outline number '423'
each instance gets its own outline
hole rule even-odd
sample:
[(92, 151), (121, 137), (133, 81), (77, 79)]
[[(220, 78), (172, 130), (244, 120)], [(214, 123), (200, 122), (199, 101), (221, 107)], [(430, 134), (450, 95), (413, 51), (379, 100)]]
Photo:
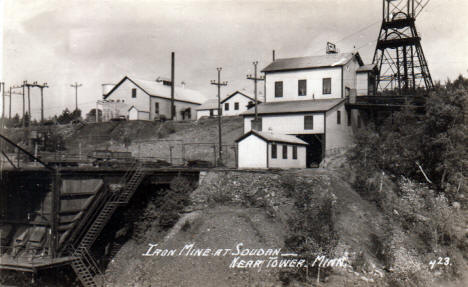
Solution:
[(436, 265), (443, 265), (447, 266), (450, 265), (450, 258), (448, 257), (443, 258), (439, 256), (437, 260), (431, 260), (429, 263), (431, 271), (435, 266)]

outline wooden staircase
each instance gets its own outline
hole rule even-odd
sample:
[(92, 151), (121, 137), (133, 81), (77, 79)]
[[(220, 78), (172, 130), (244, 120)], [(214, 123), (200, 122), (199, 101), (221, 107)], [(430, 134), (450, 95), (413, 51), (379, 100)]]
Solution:
[(78, 245), (77, 249), (74, 249), (72, 255), (76, 258), (71, 265), (78, 277), (84, 287), (89, 287), (100, 286), (95, 280), (94, 276), (101, 273), (95, 261), (89, 251), (93, 244), (100, 234), (105, 226), (119, 206), (126, 205), (130, 200), (145, 176), (145, 172), (141, 163), (136, 161), (128, 170), (122, 179), (121, 184), (125, 187), (109, 196), (103, 207)]

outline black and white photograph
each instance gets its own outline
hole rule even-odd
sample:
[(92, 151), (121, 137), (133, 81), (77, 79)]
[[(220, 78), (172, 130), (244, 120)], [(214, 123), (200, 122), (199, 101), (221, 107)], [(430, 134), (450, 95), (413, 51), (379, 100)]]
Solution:
[(468, 0), (7, 0), (0, 0), (0, 287), (427, 287), (468, 287)]

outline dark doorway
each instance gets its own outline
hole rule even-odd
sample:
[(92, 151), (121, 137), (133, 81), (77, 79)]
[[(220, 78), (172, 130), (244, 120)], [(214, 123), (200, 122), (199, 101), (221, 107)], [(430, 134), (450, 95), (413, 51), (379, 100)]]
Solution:
[(323, 145), (322, 144), (324, 136), (323, 134), (302, 134), (298, 135), (295, 135), (299, 138), (303, 140), (309, 144), (306, 149), (306, 165), (308, 168), (311, 167), (318, 167), (318, 166), (322, 160), (323, 151), (322, 149)]

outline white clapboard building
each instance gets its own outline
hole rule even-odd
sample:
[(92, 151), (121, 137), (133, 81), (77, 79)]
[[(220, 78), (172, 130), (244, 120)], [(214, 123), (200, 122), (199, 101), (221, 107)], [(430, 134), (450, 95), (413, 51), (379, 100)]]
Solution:
[(262, 169), (271, 168), (306, 168), (306, 147), (308, 144), (304, 141), (294, 136), (279, 134), (275, 134), (271, 132), (263, 132), (252, 130), (242, 136), (236, 141), (238, 145), (238, 167), (241, 168)]
[[(132, 120), (153, 120), (162, 118), (171, 119), (171, 85), (170, 80), (161, 80), (151, 81), (132, 78), (125, 76), (122, 80), (103, 96), (104, 101), (99, 101), (102, 105), (104, 120), (122, 117)], [(196, 120), (196, 108), (200, 106), (206, 99), (200, 92), (186, 88), (183, 86), (175, 86), (174, 92), (175, 120)]]
[[(357, 111), (352, 112), (344, 107), (346, 100), (351, 94), (356, 95), (358, 78), (362, 89), (366, 89), (367, 96), (375, 89), (372, 80), (367, 79), (374, 76), (374, 66), (364, 66), (358, 53), (336, 53), (319, 56), (279, 59), (275, 60), (262, 70), (265, 74), (265, 102), (258, 105), (258, 118), (256, 122), (253, 107), (242, 114), (244, 118), (244, 133), (249, 134), (252, 129), (262, 132), (270, 132), (277, 135), (286, 135), (298, 138), (307, 143), (305, 157), (305, 167), (316, 166), (326, 155), (351, 145), (352, 143), (353, 128), (360, 119)], [(245, 149), (239, 149), (239, 159), (244, 157), (243, 152), (250, 153)], [(239, 167), (243, 169), (243, 162), (239, 161)], [(251, 153), (256, 153), (257, 148), (252, 148)], [(294, 163), (285, 167), (297, 167)]]
[[(236, 91), (224, 97), (221, 101), (221, 116), (237, 116), (241, 114), (249, 109), (255, 105), (255, 101), (254, 96), (249, 95), (243, 91)], [(204, 117), (208, 117), (217, 116), (218, 110), (218, 102), (216, 98), (214, 98), (206, 101), (200, 106), (196, 108), (197, 112), (197, 119)], [(262, 101), (257, 100), (258, 104)]]

